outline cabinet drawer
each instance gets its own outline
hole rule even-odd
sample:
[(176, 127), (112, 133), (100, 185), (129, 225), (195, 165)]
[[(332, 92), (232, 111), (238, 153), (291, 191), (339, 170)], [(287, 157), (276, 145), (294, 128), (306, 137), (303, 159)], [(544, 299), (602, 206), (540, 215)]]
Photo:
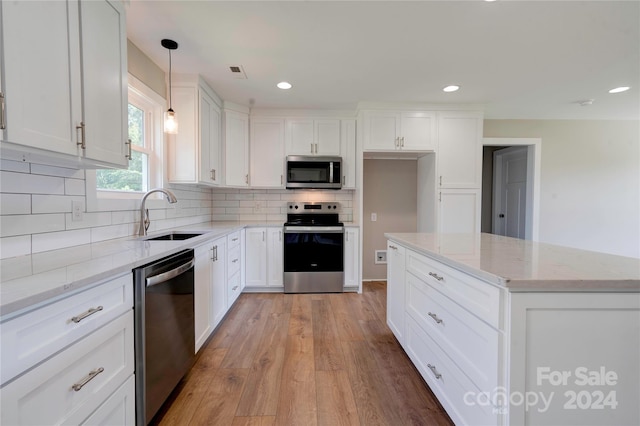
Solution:
[(119, 317), (20, 377), (0, 390), (2, 408), (1, 423), (14, 425), (21, 424), (79, 424), (98, 408), (134, 371), (133, 311), (129, 310), (126, 314)]
[(481, 392), (488, 391), (492, 396), (494, 389), (487, 390), (476, 387), (450, 360), (445, 353), (441, 351), (436, 343), (418, 324), (411, 316), (407, 316), (406, 323), (406, 333), (405, 340), (407, 353), (433, 392), (452, 419), (455, 424), (492, 425), (498, 425), (498, 418), (497, 411), (491, 406), (477, 404), (476, 399)]
[(133, 289), (132, 274), (129, 273), (118, 278), (27, 313), (0, 324), (2, 364), (1, 375), (2, 383), (5, 383), (38, 363), (127, 311), (133, 308)]
[(135, 379), (132, 374), (124, 384), (113, 393), (91, 416), (82, 423), (82, 425), (102, 425), (107, 426), (112, 425), (131, 426), (135, 426)]
[(408, 249), (406, 261), (407, 271), (412, 273), (424, 281), (431, 284), (445, 295), (467, 310), (481, 318), (495, 328), (501, 328), (499, 323), (500, 313), (500, 291), (497, 287), (456, 270)]
[(482, 390), (490, 391), (498, 386), (499, 345), (501, 340), (501, 333), (459, 306), (432, 287), (409, 272), (406, 277), (406, 305), (408, 314), (429, 334), (467, 376)]
[(239, 246), (240, 244), (240, 231), (235, 231), (227, 236), (227, 244), (229, 249), (232, 249)]
[(237, 273), (240, 269), (240, 247), (236, 246), (228, 251), (227, 266), (227, 277), (231, 277)]
[(240, 273), (237, 273), (229, 279), (228, 284), (227, 295), (227, 299), (228, 303), (227, 304), (228, 308), (230, 308), (241, 293), (240, 277)]

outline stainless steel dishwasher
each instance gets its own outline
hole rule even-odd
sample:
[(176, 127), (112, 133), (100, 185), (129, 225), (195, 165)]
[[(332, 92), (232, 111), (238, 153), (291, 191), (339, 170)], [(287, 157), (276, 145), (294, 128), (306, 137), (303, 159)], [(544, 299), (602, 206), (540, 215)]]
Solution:
[(195, 341), (194, 324), (194, 250), (188, 249), (134, 270), (135, 302), (134, 308), (135, 328), (136, 421), (136, 425), (148, 425), (177, 384), (193, 365)]

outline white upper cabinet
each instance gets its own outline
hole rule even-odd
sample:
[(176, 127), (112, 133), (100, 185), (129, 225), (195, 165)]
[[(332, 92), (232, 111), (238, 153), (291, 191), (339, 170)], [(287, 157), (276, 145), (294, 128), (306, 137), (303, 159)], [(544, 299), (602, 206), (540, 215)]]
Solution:
[(191, 183), (211, 185), (221, 184), (222, 174), (220, 168), (221, 146), (220, 140), (221, 132), (221, 113), (217, 97), (211, 93), (211, 89), (196, 75), (180, 75), (175, 78), (171, 89), (172, 99), (172, 107), (176, 111), (180, 125), (176, 135), (168, 135), (168, 154), (165, 161), (168, 165), (168, 181), (174, 183)]
[(2, 60), (3, 64), (2, 89), (4, 100), (6, 128), (3, 135), (3, 148), (28, 153), (30, 161), (73, 164), (79, 167), (102, 165), (126, 167), (127, 111), (127, 83), (125, 10), (120, 1), (95, 1), (39, 2), (2, 2)]
[(340, 119), (290, 118), (286, 119), (286, 155), (340, 155)]
[(482, 114), (475, 112), (439, 112), (438, 117), (438, 148), (437, 152), (438, 184), (440, 188), (480, 188), (482, 181), (482, 143), (483, 121)]
[(250, 121), (250, 183), (252, 187), (271, 188), (284, 188), (284, 160), (285, 120), (282, 118), (258, 117), (252, 117)]
[(433, 151), (435, 147), (436, 137), (435, 113), (427, 111), (364, 111), (364, 151), (395, 151), (399, 150), (410, 151)]
[(225, 170), (225, 181), (227, 186), (247, 187), (249, 183), (249, 122), (248, 114), (228, 109), (224, 109), (224, 133), (225, 137), (224, 146)]
[(354, 189), (356, 186), (356, 119), (350, 119), (348, 120), (341, 120), (341, 144), (340, 142), (341, 151), (340, 155), (342, 158), (342, 184), (344, 189)]

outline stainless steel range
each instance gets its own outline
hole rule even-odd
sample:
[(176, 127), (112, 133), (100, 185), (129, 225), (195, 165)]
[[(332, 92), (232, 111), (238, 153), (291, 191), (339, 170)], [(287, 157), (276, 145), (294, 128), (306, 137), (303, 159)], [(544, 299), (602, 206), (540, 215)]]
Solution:
[(284, 225), (284, 293), (317, 293), (342, 292), (344, 280), (344, 224), (339, 222), (340, 203), (334, 202), (310, 202), (306, 203), (287, 203), (287, 221)]

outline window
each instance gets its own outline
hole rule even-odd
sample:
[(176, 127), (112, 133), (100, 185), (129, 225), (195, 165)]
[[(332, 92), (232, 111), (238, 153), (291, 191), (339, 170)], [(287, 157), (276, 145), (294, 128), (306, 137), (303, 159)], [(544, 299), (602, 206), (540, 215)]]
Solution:
[(131, 157), (128, 169), (102, 169), (94, 171), (87, 171), (86, 179), (87, 211), (93, 211), (131, 209), (133, 200), (139, 200), (142, 194), (153, 188), (163, 186), (162, 167), (163, 149), (163, 140), (164, 136), (162, 126), (163, 111), (166, 100), (135, 77), (129, 74), (128, 101), (128, 136), (131, 141)]
[(154, 118), (154, 105), (136, 90), (130, 86), (128, 96), (129, 101), (128, 108), (128, 136), (131, 143), (131, 156), (128, 169), (104, 169), (96, 171), (96, 189), (100, 191), (115, 191), (144, 193), (150, 189), (149, 185), (153, 178), (155, 165), (154, 136), (153, 122)]

